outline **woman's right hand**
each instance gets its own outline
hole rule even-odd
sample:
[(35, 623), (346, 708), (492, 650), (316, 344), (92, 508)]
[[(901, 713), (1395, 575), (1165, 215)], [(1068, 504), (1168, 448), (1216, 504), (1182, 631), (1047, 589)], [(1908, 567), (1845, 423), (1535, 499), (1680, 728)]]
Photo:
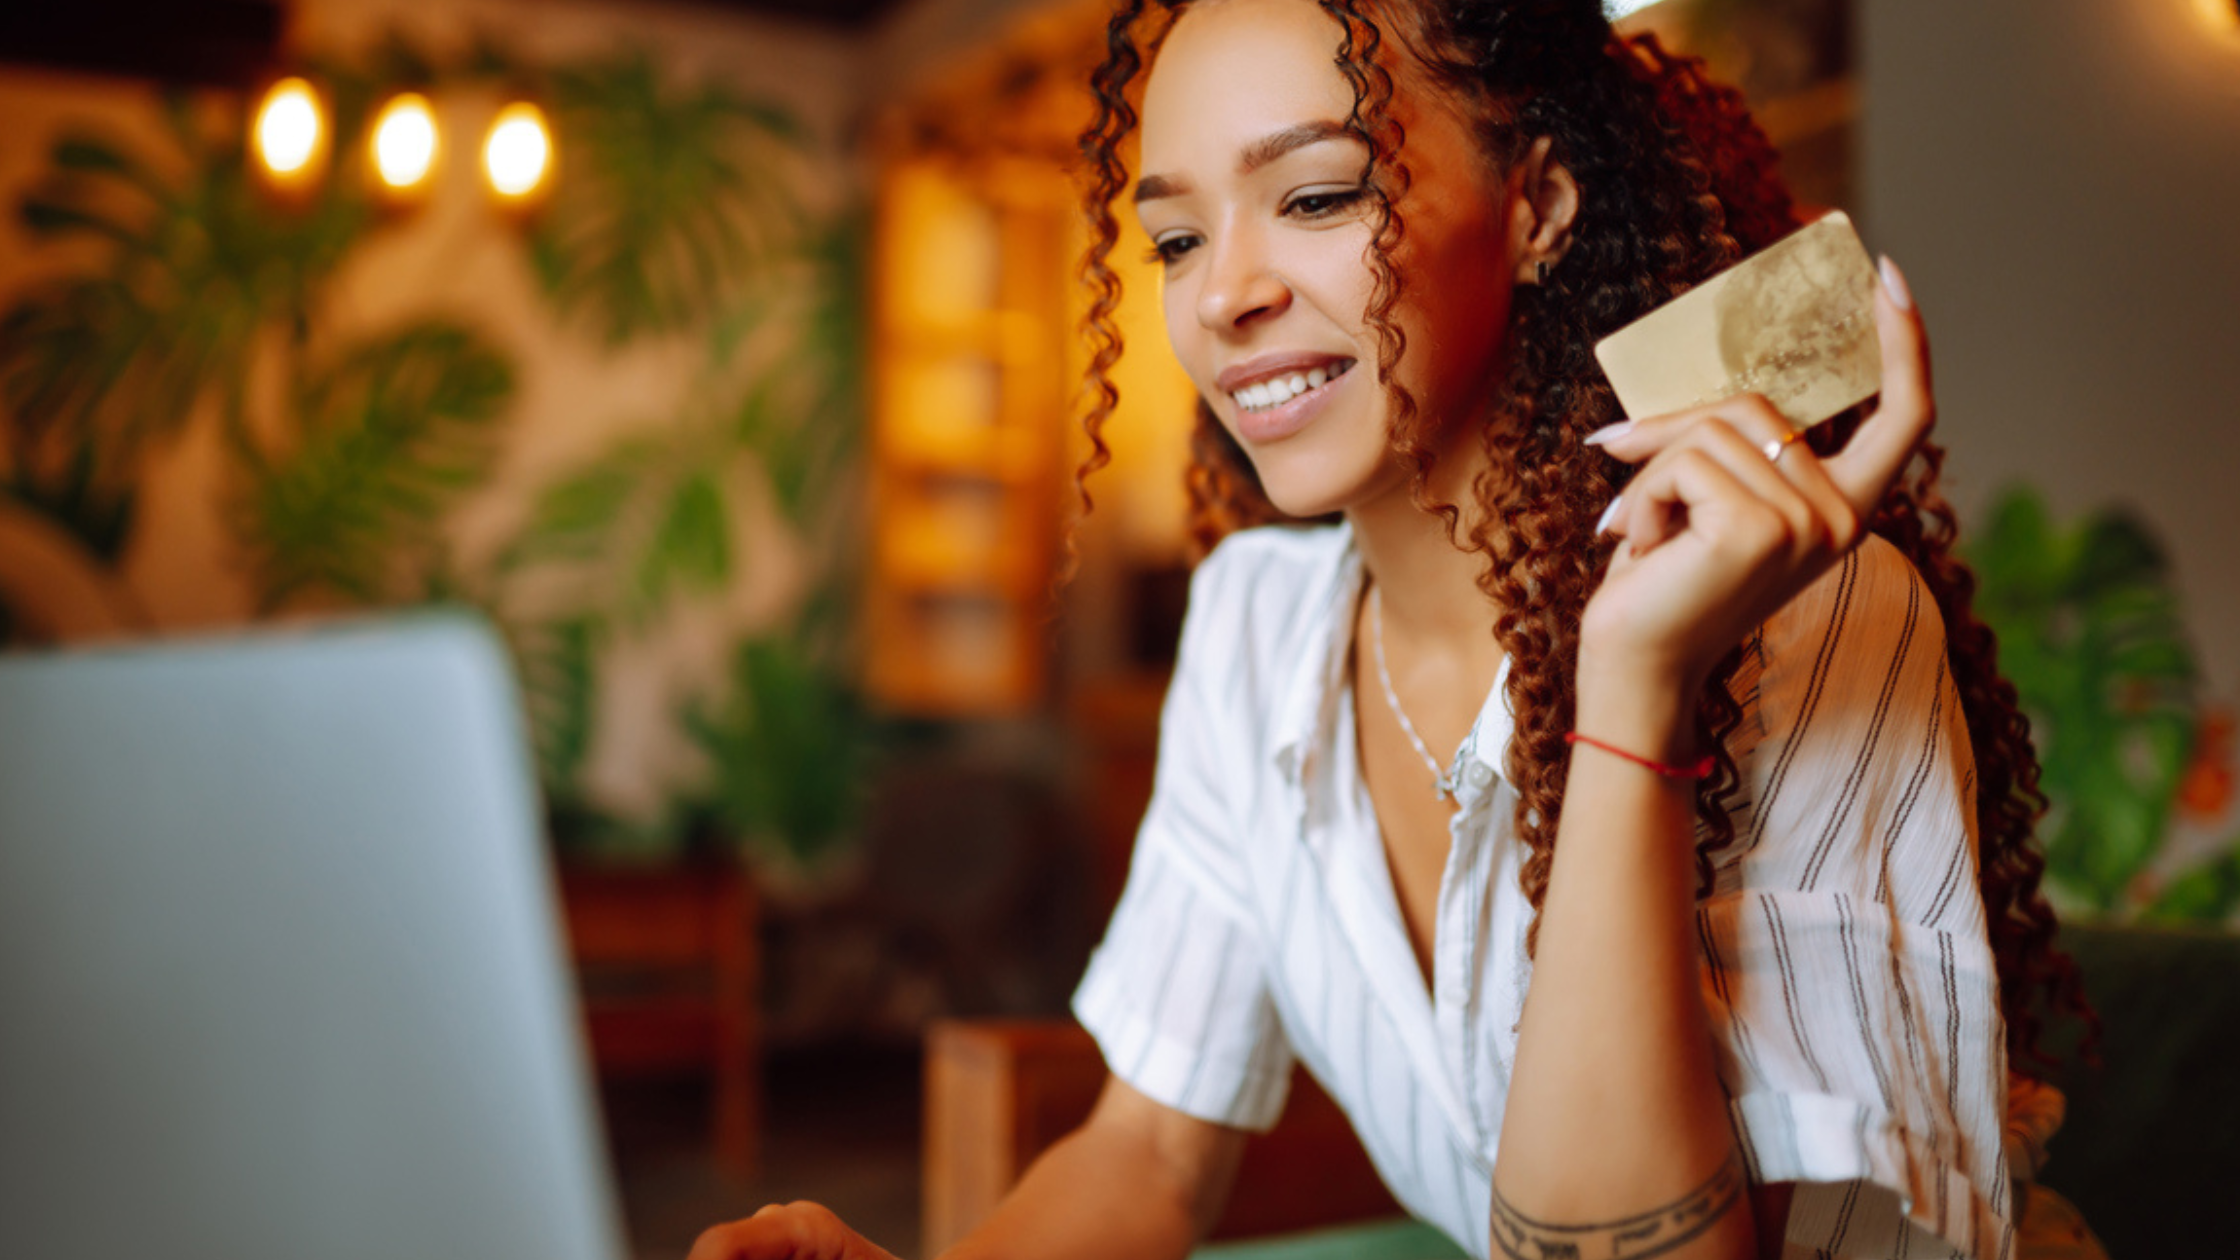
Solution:
[(698, 1237), (686, 1260), (896, 1260), (891, 1254), (854, 1232), (829, 1209), (810, 1201), (766, 1206), (751, 1217), (712, 1227)]
[[(1689, 410), (1613, 425), (1588, 439), (1616, 458), (1644, 466), (1612, 505), (1604, 525), (1622, 540), (1581, 619), (1582, 658), (1600, 654), (1604, 668), (1580, 671), (1582, 695), (1592, 675), (1629, 677), (1622, 690), (1639, 694), (1639, 679), (1679, 678), (1691, 690), (1738, 641), (1839, 561), (1864, 533), (1866, 523), (1935, 422), (1928, 344), (1921, 316), (1894, 264), (1885, 256), (1873, 303), (1883, 363), (1879, 401), (1840, 452), (1823, 460), (1801, 442), (1787, 420), (1761, 395), (1739, 395)], [(1647, 672), (1608, 667), (1612, 660), (1646, 663)]]

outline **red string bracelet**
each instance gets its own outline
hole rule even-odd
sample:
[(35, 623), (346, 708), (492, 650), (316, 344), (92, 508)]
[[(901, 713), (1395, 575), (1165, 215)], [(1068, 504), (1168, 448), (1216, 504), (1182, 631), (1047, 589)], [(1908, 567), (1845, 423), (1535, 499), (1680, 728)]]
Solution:
[(1714, 756), (1707, 754), (1690, 766), (1677, 766), (1645, 758), (1612, 745), (1574, 731), (1565, 733), (1566, 742), (1572, 744), (1586, 744), (1648, 769), (1662, 776), (1687, 779), (1700, 779), (1710, 775), (1715, 765)]

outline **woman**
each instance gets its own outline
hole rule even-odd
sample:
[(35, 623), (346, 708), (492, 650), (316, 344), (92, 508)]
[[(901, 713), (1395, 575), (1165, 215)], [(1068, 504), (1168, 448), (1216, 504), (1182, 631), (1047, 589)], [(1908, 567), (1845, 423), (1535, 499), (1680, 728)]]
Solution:
[[(1167, 331), (1203, 399), (1192, 483), (1201, 539), (1225, 538), (1200, 567), (1163, 725), (1158, 781), (1123, 901), (1075, 1002), (1115, 1074), (1088, 1122), (1043, 1158), (958, 1256), (1181, 1257), (1218, 1214), (1246, 1132), (1274, 1121), (1296, 1056), (1330, 1089), (1401, 1201), (1479, 1255), (1752, 1257), (1795, 1254), (2008, 1256), (2018, 1207), (2000, 1143), (2009, 1054), (2034, 1050), (2033, 994), (2077, 1005), (2027, 845), (2036, 770), (1937, 500), (1927, 343), (1901, 276), (1885, 259), (1875, 311), (1884, 357), (1880, 402), (1801, 441), (1755, 396), (1625, 423), (1591, 358), (1591, 342), (1794, 226), (1761, 135), (1691, 64), (1613, 40), (1597, 0), (1427, 4), (1225, 0), (1147, 7), (1136, 0), (1115, 16), (1091, 134), (1096, 432), (1112, 406), (1115, 211), (1140, 85), (1141, 164), (1131, 200), (1164, 268)], [(797, 1204), (708, 1232), (693, 1257), (885, 1255), (818, 1207)]]

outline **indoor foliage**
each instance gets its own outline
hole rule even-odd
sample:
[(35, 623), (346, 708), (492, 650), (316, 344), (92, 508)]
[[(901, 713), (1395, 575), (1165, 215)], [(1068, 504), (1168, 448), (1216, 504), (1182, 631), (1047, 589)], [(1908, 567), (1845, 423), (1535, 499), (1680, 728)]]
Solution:
[(2067, 528), (2055, 525), (2037, 493), (2015, 488), (2003, 495), (1967, 550), (1980, 579), (1976, 608), (1998, 637), (2000, 670), (2013, 682), (2032, 727), (2050, 807), (2039, 832), (2047, 854), (2049, 891), (2070, 909), (2111, 916), (2157, 919), (2226, 919), (2240, 906), (2240, 835), (2234, 835), (2213, 857), (2166, 880), (2152, 876), (2191, 772), (2201, 771), (2196, 738), (2214, 716), (2202, 706), (2198, 671), (2163, 548), (2146, 525), (2121, 510), (2100, 511)]
[[(182, 98), (166, 109), (168, 152), (138, 153), (129, 143), (91, 131), (66, 132), (53, 144), (47, 173), (18, 204), (19, 222), (38, 242), (61, 249), (92, 241), (103, 261), (21, 293), (0, 318), (0, 380), (10, 452), (5, 493), (52, 518), (100, 561), (114, 565), (136, 527), (139, 481), (147, 451), (199, 424), (217, 425), (228, 461), (227, 512), (267, 613), (316, 588), (359, 603), (412, 598), (434, 542), (434, 514), (486, 468), (494, 425), (510, 402), (515, 384), (510, 359), (479, 332), (431, 317), (345, 343), (321, 336), (313, 315), (348, 254), (381, 226), (365, 195), (339, 181), (304, 205), (265, 196), (248, 166), (238, 108), (215, 121)], [(276, 404), (253, 405), (252, 371), (275, 358), (286, 387)], [(363, 127), (363, 95), (337, 93), (338, 125)]]
[[(518, 365), (493, 332), (431, 315), (354, 339), (331, 334), (322, 317), (330, 287), (354, 253), (396, 225), (355, 179), (330, 177), (304, 196), (277, 197), (260, 183), (245, 148), (250, 101), (229, 95), (168, 100), (162, 152), (88, 128), (63, 132), (16, 214), (36, 242), (89, 263), (14, 294), (0, 313), (0, 395), (7, 453), (0, 494), (60, 528), (95, 567), (114, 572), (137, 530), (146, 454), (204, 424), (223, 439), (225, 517), (264, 612), (467, 600), (492, 613), (517, 647), (541, 769), (561, 839), (627, 834), (642, 848), (671, 852), (712, 827), (764, 859), (814, 868), (846, 844), (857, 783), (824, 773), (765, 773), (770, 749), (841, 771), (861, 765), (872, 729), (855, 700), (847, 661), (862, 366), (858, 222), (805, 207), (797, 188), (811, 142), (784, 112), (716, 85), (676, 85), (642, 52), (538, 67), (487, 43), (444, 61), (394, 39), (362, 59), (307, 67), (328, 94), (336, 154), (359, 150), (374, 106), (393, 91), (499, 84), (546, 100), (564, 157), (562, 178), (519, 237), (553, 319), (608, 352), (650, 337), (694, 338), (705, 351), (685, 408), (546, 487), (529, 521), (489, 571), (464, 572), (445, 546), (445, 514), (486, 481), (516, 404)], [(733, 541), (751, 520), (741, 496), (763, 496), (803, 551), (808, 581), (788, 619), (735, 648), (733, 693), (674, 715), (706, 753), (707, 772), (653, 822), (625, 827), (601, 816), (579, 781), (595, 733), (602, 650), (673, 612), (680, 602), (748, 578)], [(526, 607), (515, 592), (532, 582), (567, 594)]]

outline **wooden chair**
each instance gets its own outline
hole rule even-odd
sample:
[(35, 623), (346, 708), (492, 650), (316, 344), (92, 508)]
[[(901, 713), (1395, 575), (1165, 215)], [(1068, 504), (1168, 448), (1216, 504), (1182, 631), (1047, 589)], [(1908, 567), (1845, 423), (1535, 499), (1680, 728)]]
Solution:
[[(1085, 1119), (1106, 1077), (1104, 1063), (1088, 1034), (1069, 1021), (946, 1021), (929, 1032), (926, 1065), (923, 1244), (926, 1254), (939, 1254), (986, 1216), (1040, 1152)], [(1215, 1239), (1278, 1234), (1401, 1215), (1338, 1108), (1302, 1070), (1294, 1079), (1286, 1111), (1275, 1129), (1250, 1141), (1225, 1215), (1212, 1234)]]
[(761, 1097), (757, 904), (750, 879), (735, 867), (564, 868), (560, 880), (567, 931), (579, 975), (590, 1053), (602, 1078), (694, 1071), (712, 1078), (712, 1147), (724, 1172), (744, 1179), (757, 1168)]

